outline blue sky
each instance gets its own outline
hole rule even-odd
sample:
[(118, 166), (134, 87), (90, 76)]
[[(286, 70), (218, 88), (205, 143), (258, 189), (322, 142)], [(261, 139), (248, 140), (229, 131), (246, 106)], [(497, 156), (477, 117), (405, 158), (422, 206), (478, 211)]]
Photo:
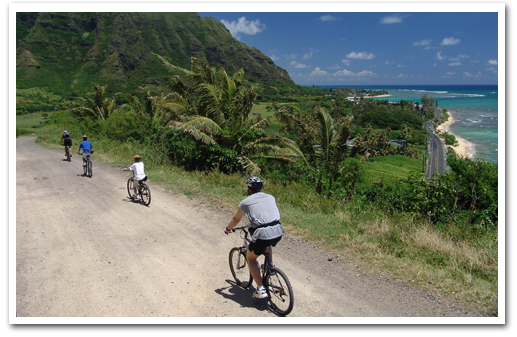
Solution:
[(499, 67), (498, 50), (498, 12), (488, 12), (291, 12), (197, 12), (202, 16), (210, 16), (224, 23), (236, 39), (250, 46), (256, 47), (272, 59), (275, 64), (288, 71), (295, 83), (303, 85), (348, 85), (431, 84), (497, 84)]

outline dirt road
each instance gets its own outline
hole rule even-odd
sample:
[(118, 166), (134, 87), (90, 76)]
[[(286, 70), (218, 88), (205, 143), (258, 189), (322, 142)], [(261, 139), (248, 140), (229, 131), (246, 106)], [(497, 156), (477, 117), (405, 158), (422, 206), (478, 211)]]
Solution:
[[(36, 145), (33, 137), (19, 137), (16, 142), (16, 317), (276, 317), (263, 301), (256, 301), (251, 298), (252, 289), (244, 290), (235, 285), (228, 266), (228, 251), (242, 242), (237, 235), (224, 236), (223, 231), (235, 209), (225, 209), (196, 198), (192, 199), (166, 191), (155, 185), (150, 177), (149, 184), (152, 190), (152, 200), (150, 208), (127, 199), (126, 182), (129, 175), (118, 167), (100, 164), (93, 159), (93, 178), (83, 177), (80, 156), (74, 155), (71, 163), (65, 161), (64, 152)], [(478, 314), (384, 277), (361, 277), (357, 270), (338, 259), (329, 260), (329, 253), (314, 245), (291, 236), (287, 233), (275, 250), (275, 263), (289, 275), (295, 294), (295, 305), (290, 317), (331, 317), (335, 318), (366, 317), (466, 317)]]

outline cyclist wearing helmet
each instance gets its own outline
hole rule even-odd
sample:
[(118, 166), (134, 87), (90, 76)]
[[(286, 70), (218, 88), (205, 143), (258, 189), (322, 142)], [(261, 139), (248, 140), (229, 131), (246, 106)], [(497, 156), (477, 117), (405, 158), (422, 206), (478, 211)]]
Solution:
[(67, 153), (67, 148), (71, 157), (72, 155), (71, 151), (72, 145), (72, 139), (70, 135), (67, 130), (64, 130), (61, 140), (62, 143), (65, 147), (65, 157)]
[(141, 162), (141, 158), (137, 153), (134, 157), (134, 162), (130, 167), (126, 168), (124, 168), (124, 171), (128, 171), (130, 170), (134, 172), (134, 176), (133, 179), (137, 183), (133, 184), (133, 188), (134, 192), (133, 199), (137, 199), (137, 186), (139, 181), (143, 180), (147, 180), (147, 176), (144, 171), (144, 164), (145, 163)]
[(260, 271), (257, 260), (258, 256), (267, 253), (272, 264), (272, 249), (281, 239), (284, 232), (284, 228), (280, 222), (280, 214), (274, 197), (261, 191), (263, 184), (263, 180), (255, 176), (251, 176), (247, 181), (248, 192), (249, 196), (240, 202), (239, 208), (224, 231), (227, 234), (232, 233), (232, 229), (237, 225), (245, 213), (250, 222), (250, 232), (252, 236), (247, 253), (247, 259), (251, 274), (256, 283), (257, 288), (252, 297), (256, 299), (266, 298), (267, 294), (262, 282), (260, 275)]
[(80, 144), (79, 147), (78, 154), (81, 154), (81, 148), (83, 151), (82, 155), (83, 161), (83, 166), (87, 165), (86, 164), (86, 159), (87, 161), (86, 155), (89, 154), (91, 155), (93, 153), (93, 149), (92, 144), (91, 142), (87, 140), (87, 136), (85, 135), (83, 135), (83, 140)]

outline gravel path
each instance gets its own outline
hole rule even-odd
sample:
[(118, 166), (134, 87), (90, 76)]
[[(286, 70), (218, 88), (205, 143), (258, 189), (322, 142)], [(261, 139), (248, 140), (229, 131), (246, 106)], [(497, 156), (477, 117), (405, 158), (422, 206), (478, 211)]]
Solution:
[[(228, 266), (228, 251), (242, 242), (237, 234), (225, 236), (223, 231), (234, 211), (196, 198), (192, 199), (163, 190), (149, 179), (153, 199), (149, 208), (127, 198), (126, 182), (129, 175), (118, 167), (97, 163), (93, 157), (93, 178), (82, 177), (80, 156), (74, 155), (71, 163), (65, 161), (64, 152), (35, 145), (35, 138), (19, 137), (16, 141), (16, 317), (133, 317), (132, 323), (144, 317), (171, 318), (169, 322), (186, 323), (193, 318), (250, 317), (277, 317), (263, 301), (256, 301), (251, 298), (252, 289), (244, 290), (235, 285)], [(289, 277), (295, 291), (295, 307), (286, 322), (307, 323), (325, 317), (328, 323), (364, 323), (364, 317), (475, 317), (479, 314), (402, 283), (379, 276), (362, 276), (339, 259), (329, 259), (329, 253), (316, 245), (296, 238), (287, 233), (275, 249), (275, 262)], [(235, 323), (234, 318), (215, 322)]]

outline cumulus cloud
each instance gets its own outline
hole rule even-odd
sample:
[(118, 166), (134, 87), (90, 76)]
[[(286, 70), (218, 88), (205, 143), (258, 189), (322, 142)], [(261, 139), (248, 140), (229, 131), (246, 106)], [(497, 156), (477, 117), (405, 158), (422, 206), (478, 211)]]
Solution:
[(482, 76), (481, 72), (476, 73), (478, 74), (473, 74), (468, 72), (464, 72), (463, 75), (464, 78), (481, 78)]
[(321, 68), (317, 67), (308, 75), (311, 77), (323, 76), (328, 75), (328, 72), (320, 69)]
[(413, 46), (429, 46), (431, 42), (431, 40), (425, 39), (420, 41), (415, 41), (413, 44)]
[(489, 59), (488, 64), (493, 65), (498, 65), (498, 60), (490, 60)]
[(380, 24), (389, 24), (402, 23), (402, 17), (399, 15), (392, 15), (390, 16), (386, 16), (382, 18), (381, 19)]
[(356, 53), (358, 52), (351, 52), (345, 57), (351, 59), (356, 59), (367, 60), (372, 59), (375, 57), (373, 53), (362, 52)]
[(377, 74), (372, 72), (373, 71), (365, 70), (364, 70), (358, 73), (355, 73), (351, 71), (344, 69), (341, 71), (339, 71), (335, 73), (334, 72), (334, 76), (341, 77), (374, 77), (378, 76)]
[(304, 53), (303, 59), (306, 60), (312, 58), (312, 57), (314, 54), (314, 49), (312, 48), (311, 47), (309, 53), (305, 54)]
[(242, 17), (235, 21), (230, 22), (223, 19), (221, 21), (235, 38), (238, 38), (240, 33), (248, 35), (254, 35), (261, 32), (266, 28), (265, 24), (260, 23), (260, 20), (250, 21), (245, 18), (247, 17)]
[(343, 59), (342, 62), (343, 63), (347, 66), (350, 66), (351, 62), (352, 64), (351, 60), (347, 59)]
[(318, 19), (324, 22), (337, 20), (337, 18), (331, 15), (323, 15)]
[(442, 45), (446, 46), (449, 45), (455, 45), (461, 42), (460, 41), (460, 40), (453, 37), (448, 37), (450, 38), (444, 38), (441, 44)]
[(309, 66), (298, 62), (293, 60), (290, 64), (291, 67), (298, 68), (298, 69), (301, 68), (308, 68)]
[(463, 64), (460, 62), (451, 62), (453, 63), (449, 63), (448, 66), (460, 66)]
[(446, 58), (442, 56), (442, 52), (437, 52), (436, 57), (438, 60), (445, 60)]

